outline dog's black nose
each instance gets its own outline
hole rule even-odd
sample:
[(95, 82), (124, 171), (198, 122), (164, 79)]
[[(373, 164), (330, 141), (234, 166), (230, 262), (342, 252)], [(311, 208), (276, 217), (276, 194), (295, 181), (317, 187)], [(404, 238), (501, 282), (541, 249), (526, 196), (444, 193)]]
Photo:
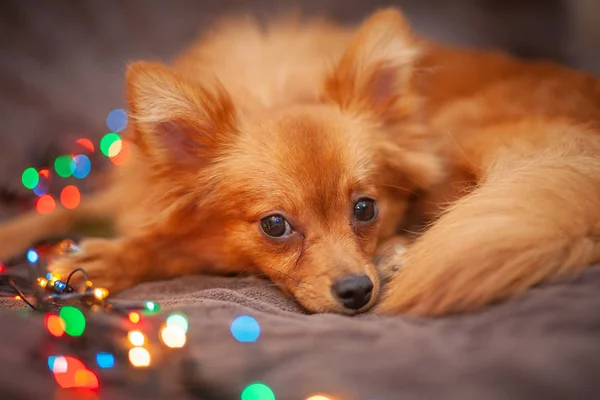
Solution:
[(359, 309), (367, 304), (372, 296), (373, 284), (369, 277), (365, 275), (361, 275), (359, 276), (347, 276), (336, 281), (332, 286), (332, 290), (335, 295), (342, 303), (346, 308), (355, 310)]

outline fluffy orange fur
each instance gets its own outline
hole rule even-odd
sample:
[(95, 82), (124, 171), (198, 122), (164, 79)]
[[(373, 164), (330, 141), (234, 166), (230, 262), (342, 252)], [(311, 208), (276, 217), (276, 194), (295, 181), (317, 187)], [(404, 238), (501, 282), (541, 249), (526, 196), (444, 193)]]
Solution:
[[(287, 20), (263, 26), (249, 20), (223, 21), (170, 66), (153, 63), (134, 63), (127, 71), (126, 96), (132, 120), (126, 136), (132, 145), (132, 158), (115, 172), (114, 184), (74, 211), (60, 210), (49, 216), (25, 215), (0, 227), (0, 256), (7, 256), (45, 235), (68, 231), (78, 220), (100, 216), (115, 219), (117, 238), (84, 240), (81, 252), (55, 261), (52, 269), (63, 272), (82, 266), (98, 284), (117, 291), (144, 280), (161, 279), (194, 273), (253, 273), (265, 275), (310, 311), (350, 313), (367, 310), (375, 304), (378, 312), (433, 316), (473, 310), (513, 296), (541, 282), (571, 276), (600, 259), (600, 82), (591, 76), (545, 62), (525, 62), (503, 54), (451, 48), (416, 37), (398, 10), (388, 9), (373, 14), (356, 30), (324, 21), (300, 22)], [(358, 310), (346, 309), (332, 293), (331, 287), (340, 277), (366, 274), (374, 284), (371, 300)], [(284, 215), (293, 230), (285, 238), (273, 239), (261, 232), (260, 219), (272, 214)], [(355, 221), (351, 215), (357, 199), (374, 198), (378, 208), (377, 217), (367, 223)], [(419, 213), (427, 227), (415, 237), (395, 236), (407, 219), (407, 213)], [(411, 243), (405, 253), (396, 251), (397, 243)]]

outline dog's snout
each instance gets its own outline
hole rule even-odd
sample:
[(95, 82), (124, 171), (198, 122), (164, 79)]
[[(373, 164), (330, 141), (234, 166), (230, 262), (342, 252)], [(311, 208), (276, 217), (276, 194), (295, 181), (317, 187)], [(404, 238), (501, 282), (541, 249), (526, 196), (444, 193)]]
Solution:
[(369, 301), (371, 297), (373, 288), (373, 283), (369, 277), (365, 275), (358, 276), (347, 276), (340, 279), (332, 285), (332, 290), (334, 294), (347, 309), (357, 310), (366, 305)]

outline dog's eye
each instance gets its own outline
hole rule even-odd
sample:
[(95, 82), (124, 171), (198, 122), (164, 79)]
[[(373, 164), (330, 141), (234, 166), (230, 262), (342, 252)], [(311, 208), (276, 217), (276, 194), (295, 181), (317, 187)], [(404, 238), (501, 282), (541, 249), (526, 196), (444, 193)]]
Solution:
[(260, 225), (263, 232), (268, 236), (272, 237), (277, 238), (290, 235), (292, 231), (290, 225), (285, 218), (280, 215), (272, 215), (262, 219)]
[(375, 218), (377, 211), (376, 205), (374, 200), (370, 199), (360, 199), (354, 206), (354, 218), (359, 221), (364, 222), (369, 221)]

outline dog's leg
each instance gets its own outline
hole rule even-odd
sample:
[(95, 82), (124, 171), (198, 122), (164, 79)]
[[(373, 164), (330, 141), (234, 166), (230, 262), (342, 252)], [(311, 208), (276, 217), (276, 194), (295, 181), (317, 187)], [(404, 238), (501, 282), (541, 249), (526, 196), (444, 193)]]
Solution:
[[(50, 266), (50, 270), (64, 278), (72, 271), (77, 268), (83, 268), (95, 286), (105, 287), (112, 292), (117, 292), (143, 281), (163, 279), (195, 272), (199, 265), (199, 261), (196, 257), (185, 252), (183, 245), (177, 246), (182, 240), (171, 240), (157, 236), (134, 237), (124, 237), (112, 239), (97, 238), (82, 240), (79, 251), (57, 259)], [(81, 283), (82, 275), (78, 274), (76, 278), (80, 281), (71, 281), (75, 284)]]
[(561, 149), (543, 151), (532, 157), (491, 167), (487, 175), (476, 190), (457, 202), (420, 238), (402, 256), (402, 267), (387, 287), (387, 292), (377, 309), (380, 313), (401, 313), (425, 316), (434, 316), (472, 310), (518, 294), (543, 281), (571, 276), (595, 262), (600, 261), (600, 152), (592, 150), (596, 144), (589, 142), (572, 151)]
[(94, 195), (84, 199), (79, 207), (73, 210), (59, 208), (50, 214), (41, 215), (34, 211), (30, 211), (0, 225), (0, 259), (6, 259), (22, 252), (39, 240), (55, 236), (71, 233), (76, 226), (89, 220), (112, 219), (115, 208), (115, 203), (118, 202), (119, 194), (113, 190), (109, 190)]

